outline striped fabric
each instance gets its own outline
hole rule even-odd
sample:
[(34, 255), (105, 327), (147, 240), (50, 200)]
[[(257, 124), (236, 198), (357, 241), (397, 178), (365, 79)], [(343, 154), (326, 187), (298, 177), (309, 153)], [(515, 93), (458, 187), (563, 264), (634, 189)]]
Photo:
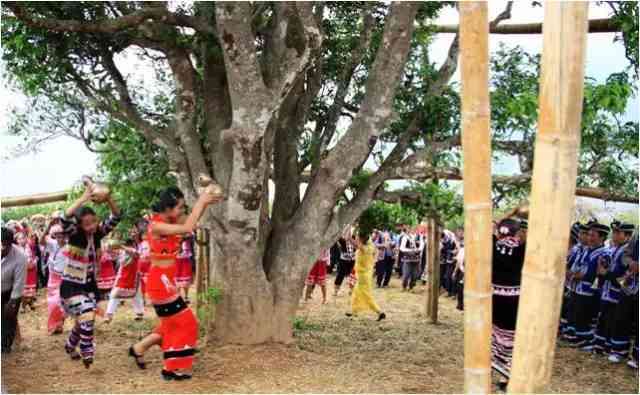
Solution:
[(508, 379), (510, 376), (510, 372), (512, 360), (515, 331), (503, 329), (493, 324), (491, 346), (492, 350), (492, 368), (504, 376)]

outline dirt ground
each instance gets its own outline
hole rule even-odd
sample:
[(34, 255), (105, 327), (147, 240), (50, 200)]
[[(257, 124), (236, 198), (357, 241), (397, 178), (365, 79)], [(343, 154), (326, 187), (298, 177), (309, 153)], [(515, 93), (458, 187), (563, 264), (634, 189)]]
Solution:
[[(319, 289), (315, 292), (313, 301), (302, 305), (295, 321), (295, 342), (290, 345), (230, 346), (204, 345), (198, 355), (193, 379), (188, 382), (165, 382), (160, 378), (161, 354), (157, 348), (147, 354), (148, 370), (138, 370), (126, 352), (128, 346), (151, 328), (155, 321), (154, 313), (148, 306), (145, 321), (135, 322), (128, 302), (121, 307), (115, 320), (108, 325), (99, 320), (97, 327), (97, 355), (93, 367), (87, 371), (80, 362), (69, 360), (62, 348), (70, 323), (66, 324), (64, 336), (46, 336), (46, 305), (44, 295), (39, 296), (37, 311), (21, 314), (20, 318), (23, 340), (10, 356), (2, 356), (2, 387), (10, 393), (313, 393), (458, 393), (463, 391), (463, 351), (462, 312), (455, 310), (455, 301), (444, 296), (440, 298), (439, 324), (431, 325), (425, 320), (423, 288), (413, 293), (402, 293), (398, 280), (394, 279), (390, 289), (375, 290), (375, 297), (388, 316), (387, 320), (377, 324), (374, 316), (351, 318), (345, 317), (349, 298), (345, 295), (330, 299), (328, 304), (320, 305)], [(622, 364), (613, 366), (605, 358), (592, 356), (573, 349), (559, 348), (556, 353), (555, 370), (549, 391), (563, 393), (638, 393), (638, 372)]]

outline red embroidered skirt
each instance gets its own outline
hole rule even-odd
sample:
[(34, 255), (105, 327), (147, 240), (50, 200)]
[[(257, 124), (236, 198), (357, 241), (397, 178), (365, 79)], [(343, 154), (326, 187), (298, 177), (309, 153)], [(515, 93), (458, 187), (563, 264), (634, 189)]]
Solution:
[(180, 287), (187, 287), (191, 285), (193, 281), (192, 280), (192, 267), (191, 260), (187, 257), (185, 258), (177, 258), (176, 261), (177, 270), (176, 275), (176, 284)]
[(167, 316), (159, 316), (160, 323), (153, 331), (162, 337), (161, 348), (163, 350), (164, 370), (173, 371), (179, 369), (192, 369), (195, 348), (197, 344), (198, 330), (197, 320), (191, 309), (185, 305), (179, 295), (175, 281), (176, 265), (161, 267), (152, 265), (149, 271), (146, 288), (148, 297), (158, 312), (159, 307), (182, 303), (182, 307), (177, 313)]
[(27, 271), (25, 281), (25, 286), (23, 290), (23, 297), (27, 297), (31, 298), (36, 296), (37, 276), (37, 267), (27, 268)]
[(113, 260), (109, 259), (101, 259), (99, 265), (100, 263), (100, 271), (99, 276), (97, 279), (97, 285), (98, 289), (103, 290), (109, 290), (114, 287), (116, 274)]
[(131, 298), (135, 296), (138, 286), (138, 279), (139, 275), (138, 270), (138, 258), (131, 258), (131, 261), (127, 262), (127, 264), (121, 264), (116, 275), (115, 286), (115, 297), (120, 298)]
[(50, 335), (54, 333), (58, 328), (62, 328), (64, 324), (65, 314), (62, 308), (59, 289), (60, 289), (61, 279), (60, 275), (50, 270), (49, 275), (47, 293), (48, 315), (47, 330)]
[(306, 285), (321, 285), (319, 286), (325, 285), (326, 281), (327, 271), (327, 262), (324, 260), (317, 260), (311, 270), (306, 280)]
[(148, 277), (148, 273), (150, 269), (151, 265), (150, 260), (146, 259), (140, 259), (138, 265), (138, 269), (140, 276), (140, 283), (141, 289), (143, 294), (146, 294), (146, 286)]

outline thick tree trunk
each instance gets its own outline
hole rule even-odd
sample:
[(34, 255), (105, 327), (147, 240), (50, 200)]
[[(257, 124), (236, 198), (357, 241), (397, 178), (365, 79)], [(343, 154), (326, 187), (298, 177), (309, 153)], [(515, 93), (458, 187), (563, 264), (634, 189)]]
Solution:
[[(212, 330), (212, 338), (223, 343), (246, 344), (255, 344), (269, 342), (289, 343), (293, 341), (292, 330), (292, 320), (295, 315), (304, 282), (298, 280), (283, 281), (279, 278), (268, 281), (262, 266), (262, 257), (248, 250), (240, 250), (240, 254), (228, 253), (214, 266), (218, 272), (215, 278), (220, 279), (215, 286), (222, 288), (222, 298), (216, 309)], [(279, 267), (291, 267), (291, 262), (276, 261)]]

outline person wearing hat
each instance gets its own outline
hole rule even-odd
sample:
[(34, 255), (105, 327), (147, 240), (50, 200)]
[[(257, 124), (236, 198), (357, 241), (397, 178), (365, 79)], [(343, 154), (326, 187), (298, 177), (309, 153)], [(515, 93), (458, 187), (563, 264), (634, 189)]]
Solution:
[(518, 236), (520, 223), (516, 220), (508, 218), (502, 220), (497, 227), (498, 236), (493, 238), (492, 269), (492, 337), (491, 341), (492, 357), (492, 368), (498, 372), (502, 377), (498, 385), (500, 389), (506, 389), (510, 374), (519, 300), (522, 267), (524, 263), (525, 245)]
[(572, 278), (571, 274), (576, 272), (577, 263), (581, 260), (583, 254), (587, 247), (580, 242), (580, 235), (582, 224), (577, 222), (572, 225), (570, 233), (569, 251), (567, 256), (565, 285), (563, 297), (563, 302), (561, 311), (560, 326), (560, 331), (564, 339), (567, 337), (571, 338), (575, 336), (575, 328), (570, 324), (569, 319), (573, 310), (575, 295), (575, 282)]
[(592, 222), (589, 227), (589, 246), (579, 262), (572, 268), (571, 279), (576, 281), (574, 304), (569, 322), (575, 329), (575, 336), (568, 337), (571, 346), (580, 347), (585, 351), (592, 351), (593, 332), (592, 325), (598, 313), (598, 305), (599, 297), (597, 291), (593, 286), (597, 276), (597, 270), (599, 264), (607, 266), (610, 259), (610, 251), (604, 244), (609, 232), (609, 227), (603, 224)]
[(612, 238), (613, 243), (611, 264), (606, 271), (602, 270), (605, 276), (603, 287), (600, 318), (596, 333), (595, 342), (596, 351), (605, 351), (609, 353), (609, 362), (618, 363), (627, 358), (630, 344), (630, 337), (635, 317), (635, 327), (637, 327), (638, 307), (637, 298), (638, 284), (637, 257), (634, 266), (633, 259), (625, 259), (625, 254), (629, 249), (635, 228), (632, 224), (624, 223), (617, 223), (612, 226), (613, 233)]
[(579, 223), (579, 241), (581, 245), (585, 248), (589, 246), (590, 242), (589, 231), (589, 224), (585, 224)]
[[(623, 277), (627, 270), (622, 261), (623, 253), (629, 240), (633, 233), (635, 227), (631, 224), (625, 224), (618, 221), (613, 221), (611, 225), (612, 234), (611, 243), (609, 249), (611, 257), (611, 264), (606, 266), (601, 263), (598, 264), (598, 274), (602, 280), (602, 284), (599, 307), (598, 322), (594, 336), (593, 343), (593, 351), (598, 354), (611, 354), (610, 359), (613, 362), (621, 362), (626, 354), (624, 348), (620, 343), (613, 345), (611, 336), (615, 322), (614, 318), (615, 308), (620, 299), (621, 286), (617, 279)], [(620, 353), (611, 353), (615, 349)], [(628, 342), (625, 347), (628, 351)]]

